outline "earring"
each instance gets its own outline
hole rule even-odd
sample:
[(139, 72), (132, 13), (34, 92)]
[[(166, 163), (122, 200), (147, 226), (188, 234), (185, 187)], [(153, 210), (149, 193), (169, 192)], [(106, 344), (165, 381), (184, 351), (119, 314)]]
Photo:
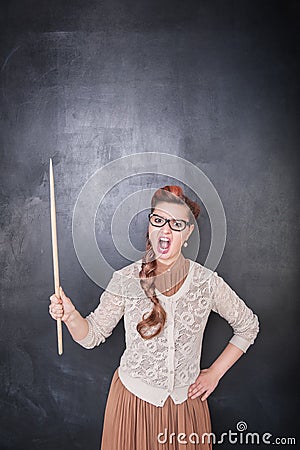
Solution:
[(188, 241), (185, 241), (183, 245), (185, 247), (189, 246), (188, 245)]

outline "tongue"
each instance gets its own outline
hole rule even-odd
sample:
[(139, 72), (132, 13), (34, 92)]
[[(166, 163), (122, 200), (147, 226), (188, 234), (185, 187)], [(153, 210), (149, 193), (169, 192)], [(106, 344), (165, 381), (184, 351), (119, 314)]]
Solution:
[(167, 249), (169, 246), (169, 242), (161, 240), (160, 241), (160, 247), (163, 249)]

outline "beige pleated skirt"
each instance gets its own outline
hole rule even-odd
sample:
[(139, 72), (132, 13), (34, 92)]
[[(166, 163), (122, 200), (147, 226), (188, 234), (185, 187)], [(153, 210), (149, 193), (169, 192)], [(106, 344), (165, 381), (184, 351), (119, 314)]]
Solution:
[(205, 437), (204, 433), (211, 433), (211, 419), (207, 399), (202, 402), (200, 396), (194, 399), (189, 398), (181, 404), (175, 404), (169, 395), (163, 407), (158, 407), (137, 397), (126, 388), (121, 381), (118, 374), (117, 368), (113, 376), (106, 404), (102, 436), (101, 450), (208, 450), (212, 450), (211, 438)]

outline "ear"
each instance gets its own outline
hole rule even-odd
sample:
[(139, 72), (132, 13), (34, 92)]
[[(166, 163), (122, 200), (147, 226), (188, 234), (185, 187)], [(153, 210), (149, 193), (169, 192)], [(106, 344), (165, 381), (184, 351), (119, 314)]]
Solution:
[(190, 231), (188, 237), (189, 238), (193, 231), (195, 226), (194, 225), (193, 223), (190, 227)]

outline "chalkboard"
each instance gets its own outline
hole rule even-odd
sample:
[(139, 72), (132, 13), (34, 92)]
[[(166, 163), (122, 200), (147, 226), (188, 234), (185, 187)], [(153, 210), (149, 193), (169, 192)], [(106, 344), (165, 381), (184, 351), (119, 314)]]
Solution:
[[(138, 152), (163, 152), (183, 158), (202, 170), (216, 188), (226, 212), (227, 226), (226, 246), (217, 271), (259, 316), (261, 329), (255, 344), (226, 374), (208, 399), (213, 429), (217, 436), (230, 429), (236, 431), (236, 422), (245, 421), (250, 431), (294, 438), (298, 434), (296, 394), (299, 365), (297, 357), (299, 304), (298, 244), (299, 116), (299, 42), (298, 38), (299, 4), (294, 1), (242, 1), (238, 2), (206, 1), (139, 1), (110, 0), (77, 2), (79, 1), (1, 1), (0, 54), (1, 105), (1, 163), (0, 217), (1, 225), (1, 368), (1, 404), (0, 449), (95, 450), (100, 448), (104, 412), (111, 379), (125, 348), (123, 319), (105, 343), (89, 351), (76, 344), (63, 326), (64, 354), (58, 357), (55, 323), (48, 314), (49, 297), (53, 292), (53, 282), (49, 198), (49, 157), (53, 158), (56, 188), (58, 242), (61, 285), (84, 317), (96, 307), (103, 290), (84, 271), (77, 257), (72, 238), (72, 217), (76, 201), (83, 186), (98, 169), (118, 158)], [(113, 186), (99, 207), (95, 220), (97, 243), (115, 270), (131, 263), (115, 249), (109, 230), (114, 211), (124, 199), (138, 190), (179, 183), (171, 177), (139, 173)], [(231, 335), (229, 324), (213, 312), (208, 321), (203, 344), (202, 367), (208, 367), (223, 349)], [(202, 211), (198, 223), (201, 235), (201, 247), (196, 260), (204, 263), (211, 237), (210, 218), (202, 203)], [(130, 224), (130, 234), (134, 247), (145, 250), (146, 209)], [(245, 444), (236, 444), (234, 449), (245, 448)]]

